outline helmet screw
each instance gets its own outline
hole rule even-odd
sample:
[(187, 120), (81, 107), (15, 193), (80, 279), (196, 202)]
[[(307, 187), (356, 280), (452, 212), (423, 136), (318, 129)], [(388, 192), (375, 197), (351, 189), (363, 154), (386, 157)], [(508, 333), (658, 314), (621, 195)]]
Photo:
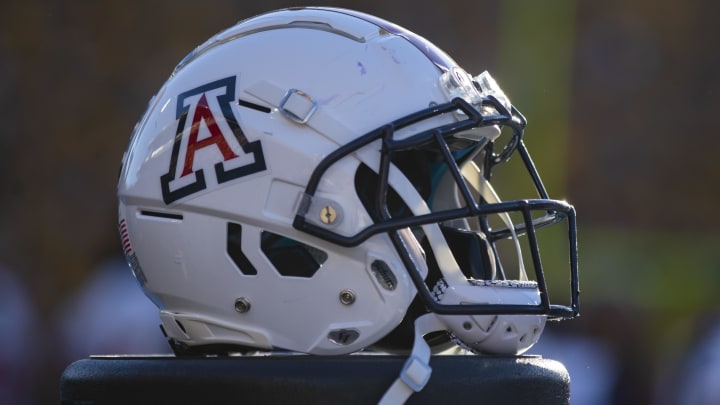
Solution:
[(356, 298), (355, 293), (351, 290), (347, 289), (340, 291), (339, 298), (340, 302), (344, 305), (350, 305), (354, 303)]
[(335, 222), (337, 218), (337, 213), (335, 209), (331, 206), (327, 205), (320, 210), (320, 219), (323, 223), (327, 224), (331, 224)]
[(245, 313), (249, 311), (251, 307), (251, 303), (248, 299), (244, 297), (239, 297), (241, 298), (236, 299), (234, 306), (236, 311), (240, 313)]

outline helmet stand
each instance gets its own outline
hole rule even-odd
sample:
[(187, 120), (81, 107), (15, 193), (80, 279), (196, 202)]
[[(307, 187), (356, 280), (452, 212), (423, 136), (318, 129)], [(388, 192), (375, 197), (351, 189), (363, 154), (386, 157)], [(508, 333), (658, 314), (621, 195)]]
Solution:
[[(187, 357), (135, 355), (125, 356), (94, 356), (74, 362), (63, 371), (60, 383), (61, 402), (65, 404), (78, 403), (112, 404), (189, 403), (235, 404), (249, 401), (255, 404), (297, 403), (328, 404), (373, 404), (380, 400), (406, 364), (406, 356), (361, 354), (340, 356), (319, 356), (288, 354), (229, 357)], [(534, 356), (433, 355), (430, 359), (432, 366), (432, 377), (422, 391), (412, 394), (409, 403), (467, 403), (474, 402), (487, 404), (527, 403), (553, 405), (570, 404), (570, 378), (564, 366), (556, 361)]]

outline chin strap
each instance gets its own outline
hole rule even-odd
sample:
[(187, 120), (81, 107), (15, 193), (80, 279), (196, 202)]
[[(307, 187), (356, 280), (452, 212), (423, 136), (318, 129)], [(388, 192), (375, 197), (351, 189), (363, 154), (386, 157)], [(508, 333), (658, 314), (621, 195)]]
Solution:
[[(467, 182), (488, 204), (497, 204), (502, 202), (489, 181), (483, 176), (480, 170), (474, 162), (470, 162), (462, 167), (461, 171), (463, 176), (468, 180)], [(518, 258), (518, 279), (521, 281), (527, 281), (528, 279), (522, 255), (522, 251), (518, 237), (515, 231), (514, 225), (510, 215), (506, 212), (497, 213), (511, 233), (517, 254)]]
[(427, 383), (431, 375), (432, 370), (429, 364), (431, 353), (430, 347), (424, 339), (424, 335), (436, 331), (445, 330), (447, 326), (433, 313), (429, 313), (417, 318), (414, 324), (415, 332), (413, 347), (410, 356), (405, 363), (399, 376), (384, 394), (378, 404), (381, 405), (388, 405), (403, 404), (413, 393), (421, 391)]

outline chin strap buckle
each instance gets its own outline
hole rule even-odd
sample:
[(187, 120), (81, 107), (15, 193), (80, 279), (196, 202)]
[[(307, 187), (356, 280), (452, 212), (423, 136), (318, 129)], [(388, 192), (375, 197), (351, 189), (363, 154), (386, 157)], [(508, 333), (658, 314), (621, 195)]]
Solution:
[(415, 328), (415, 333), (413, 346), (411, 354), (398, 377), (388, 389), (379, 402), (380, 405), (403, 404), (413, 393), (421, 391), (425, 387), (431, 376), (432, 370), (429, 364), (431, 354), (431, 350), (423, 336), (434, 331), (445, 330), (447, 326), (433, 313), (428, 313), (416, 319), (414, 324)]
[(399, 377), (407, 386), (415, 392), (421, 391), (425, 386), (429, 380), (432, 370), (427, 361), (425, 361), (413, 356), (407, 360)]

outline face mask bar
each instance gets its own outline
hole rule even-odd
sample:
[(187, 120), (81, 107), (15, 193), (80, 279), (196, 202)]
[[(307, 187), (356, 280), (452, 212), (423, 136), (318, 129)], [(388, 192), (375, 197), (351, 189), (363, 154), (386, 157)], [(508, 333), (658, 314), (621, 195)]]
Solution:
[[(571, 318), (579, 314), (579, 286), (577, 270), (577, 246), (575, 209), (563, 201), (549, 199), (533, 163), (522, 141), (525, 119), (514, 107), (507, 108), (496, 96), (488, 95), (475, 104), (477, 108), (459, 96), (447, 103), (436, 105), (401, 118), (366, 134), (339, 148), (325, 157), (314, 170), (303, 194), (293, 224), (295, 228), (340, 246), (355, 247), (377, 233), (387, 233), (407, 269), (420, 297), (429, 310), (439, 314), (457, 315), (511, 314), (546, 315), (550, 318)], [(409, 254), (399, 233), (401, 229), (471, 217), (484, 218), (488, 215), (519, 211), (523, 219), (521, 224), (513, 225), (514, 229), (508, 228), (487, 232), (489, 240), (508, 238), (514, 233), (527, 235), (541, 302), (537, 305), (514, 305), (492, 304), (447, 305), (436, 302)], [(382, 219), (351, 236), (341, 235), (307, 220), (306, 216), (323, 175), (336, 162), (376, 140), (381, 140), (382, 147), (376, 196), (376, 211), (381, 213)], [(510, 127), (514, 134), (498, 154), (490, 153), (485, 161), (485, 175), (488, 179), (493, 167), (508, 160), (511, 154), (517, 150), (523, 161), (541, 198), (488, 204), (476, 203), (451, 151), (454, 135), (460, 132), (493, 125)], [(438, 148), (459, 189), (465, 206), (414, 216), (396, 218), (391, 217), (387, 202), (389, 186), (388, 179), (392, 156), (394, 152), (432, 147)], [(567, 219), (569, 244), (571, 297), (569, 305), (550, 305), (535, 230)], [(398, 140), (392, 138), (395, 132), (412, 124), (448, 113), (467, 118)], [(533, 219), (533, 211), (545, 211), (544, 217)]]
[[(379, 188), (380, 192), (376, 194), (380, 199), (379, 205), (385, 206), (383, 199), (387, 196), (388, 182), (388, 174), (391, 152), (402, 151), (427, 147), (441, 139), (443, 144), (452, 143), (452, 136), (457, 133), (480, 127), (505, 124), (512, 119), (510, 112), (495, 99), (489, 96), (483, 104), (494, 106), (500, 114), (483, 116), (464, 99), (456, 98), (447, 103), (436, 105), (409, 115), (376, 129), (342, 146), (326, 156), (316, 167), (309, 180), (302, 198), (293, 224), (296, 229), (302, 230), (337, 244), (348, 247), (356, 246), (376, 234), (392, 230), (472, 216), (465, 207), (447, 211), (445, 215), (438, 217), (436, 213), (408, 218), (393, 218), (381, 223), (376, 223), (352, 236), (343, 236), (306, 221), (305, 216), (323, 175), (334, 163), (367, 145), (378, 140), (383, 140)], [(394, 132), (421, 121), (458, 110), (467, 115), (466, 119), (448, 124), (399, 140), (393, 139)], [(508, 158), (512, 151), (506, 151), (507, 145), (501, 154), (507, 154), (507, 157), (495, 156), (498, 163)], [(453, 161), (449, 166), (458, 172), (457, 164)], [(515, 131), (513, 137), (522, 136), (522, 131)], [(379, 213), (387, 210), (380, 209)]]

